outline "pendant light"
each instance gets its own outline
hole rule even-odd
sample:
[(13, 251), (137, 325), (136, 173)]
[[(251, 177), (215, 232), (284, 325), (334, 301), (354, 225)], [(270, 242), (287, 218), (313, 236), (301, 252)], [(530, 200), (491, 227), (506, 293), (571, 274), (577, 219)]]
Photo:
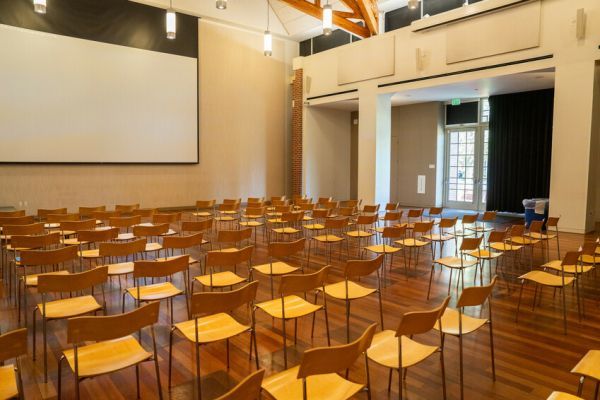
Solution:
[(323, 34), (327, 36), (331, 34), (332, 32), (333, 25), (332, 20), (333, 12), (332, 7), (329, 3), (329, 0), (327, 0), (327, 2), (323, 7), (322, 13), (323, 27)]
[(46, 12), (46, 0), (33, 0), (34, 10), (37, 13), (41, 14), (45, 14)]
[(166, 36), (167, 38), (172, 40), (176, 38), (176, 14), (174, 10), (172, 8), (172, 0), (170, 0), (170, 6), (166, 13)]
[(269, 0), (266, 1), (267, 5), (267, 27), (264, 33), (263, 44), (264, 55), (267, 56), (271, 56), (272, 54), (272, 35), (270, 31), (270, 20), (269, 16), (270, 12), (270, 7)]
[(408, 3), (408, 8), (413, 10), (417, 8), (419, 4), (419, 0), (409, 0)]
[(227, 8), (227, 0), (216, 0), (216, 8), (220, 10), (223, 10)]

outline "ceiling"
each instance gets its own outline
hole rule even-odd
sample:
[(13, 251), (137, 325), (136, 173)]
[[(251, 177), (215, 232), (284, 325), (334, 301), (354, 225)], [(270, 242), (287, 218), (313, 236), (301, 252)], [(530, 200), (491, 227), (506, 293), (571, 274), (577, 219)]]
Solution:
[[(270, 5), (269, 15), (270, 21), (270, 30), (275, 34), (289, 38), (295, 41), (301, 41), (320, 34), (321, 30), (321, 21), (299, 11), (279, 0), (228, 0), (228, 6), (226, 10), (218, 10), (215, 6), (215, 0), (172, 0), (172, 7), (177, 11), (254, 30), (265, 31), (267, 23), (267, 1)], [(408, 0), (379, 0), (379, 11), (388, 11), (405, 6)], [(161, 8), (169, 8), (169, 0), (130, 0)], [(330, 0), (333, 9), (341, 11), (351, 11), (339, 0)]]
[[(554, 87), (554, 70), (539, 70), (516, 74), (499, 76), (425, 88), (402, 91), (394, 93), (392, 97), (392, 106), (396, 106), (435, 101), (449, 101), (454, 98), (465, 100), (486, 97), (493, 95), (545, 89)], [(352, 111), (358, 110), (358, 99), (350, 99), (336, 102), (314, 105), (320, 107)]]

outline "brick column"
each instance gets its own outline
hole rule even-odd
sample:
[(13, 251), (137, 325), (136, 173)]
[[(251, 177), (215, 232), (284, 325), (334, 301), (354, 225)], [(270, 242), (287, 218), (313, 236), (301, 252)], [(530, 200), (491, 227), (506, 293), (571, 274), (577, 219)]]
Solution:
[(292, 90), (293, 107), (292, 108), (292, 142), (291, 146), (292, 172), (292, 194), (301, 196), (303, 183), (302, 181), (303, 167), (303, 142), (302, 138), (303, 128), (303, 69), (296, 69)]

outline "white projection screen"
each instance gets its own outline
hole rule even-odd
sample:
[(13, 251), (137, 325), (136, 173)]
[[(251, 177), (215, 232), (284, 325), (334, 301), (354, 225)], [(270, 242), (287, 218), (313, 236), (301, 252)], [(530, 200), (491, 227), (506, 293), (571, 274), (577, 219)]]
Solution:
[(46, 33), (4, 25), (0, 26), (0, 162), (9, 163), (198, 163), (198, 70), (196, 58), (182, 56)]

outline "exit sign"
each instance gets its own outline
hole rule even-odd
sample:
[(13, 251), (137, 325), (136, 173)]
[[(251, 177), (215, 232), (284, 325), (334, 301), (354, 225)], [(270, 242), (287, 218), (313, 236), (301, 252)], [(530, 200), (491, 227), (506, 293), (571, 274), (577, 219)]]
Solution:
[(455, 98), (451, 100), (451, 105), (456, 106), (460, 105), (461, 103), (461, 99), (457, 98)]

